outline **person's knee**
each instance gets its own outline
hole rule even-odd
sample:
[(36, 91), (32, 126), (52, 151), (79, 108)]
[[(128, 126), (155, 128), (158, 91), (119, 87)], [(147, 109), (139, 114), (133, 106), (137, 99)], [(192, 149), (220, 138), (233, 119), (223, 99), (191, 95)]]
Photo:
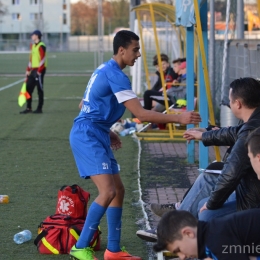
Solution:
[(103, 201), (107, 201), (105, 202), (110, 203), (115, 197), (117, 193), (116, 188), (114, 187), (107, 187), (107, 188), (101, 191), (100, 191), (99, 195)]
[(119, 185), (121, 186), (117, 187), (116, 191), (116, 195), (122, 197), (124, 197), (125, 191), (125, 189), (123, 185)]
[(146, 90), (144, 93), (144, 97), (150, 97), (151, 93), (151, 90)]

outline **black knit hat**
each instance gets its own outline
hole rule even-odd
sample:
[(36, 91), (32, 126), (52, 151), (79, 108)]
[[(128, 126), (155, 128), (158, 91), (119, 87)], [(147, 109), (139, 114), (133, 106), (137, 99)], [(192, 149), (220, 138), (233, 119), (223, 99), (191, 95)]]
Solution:
[(37, 35), (40, 39), (42, 36), (42, 34), (40, 30), (36, 30), (32, 32), (31, 35), (32, 36), (33, 35)]

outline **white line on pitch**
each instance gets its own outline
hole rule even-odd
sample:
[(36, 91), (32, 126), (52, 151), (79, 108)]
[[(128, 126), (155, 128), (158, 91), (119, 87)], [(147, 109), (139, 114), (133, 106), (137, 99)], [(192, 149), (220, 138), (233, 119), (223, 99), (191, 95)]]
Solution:
[(17, 85), (17, 84), (22, 82), (26, 79), (22, 78), (24, 79), (21, 79), (17, 81), (6, 86), (0, 88), (0, 91), (4, 90), (13, 86)]

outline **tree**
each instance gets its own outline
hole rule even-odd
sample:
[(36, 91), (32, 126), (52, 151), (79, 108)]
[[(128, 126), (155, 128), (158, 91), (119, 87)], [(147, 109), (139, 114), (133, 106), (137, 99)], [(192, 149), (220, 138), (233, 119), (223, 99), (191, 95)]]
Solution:
[(112, 16), (111, 25), (113, 31), (116, 27), (127, 27), (131, 26), (129, 24), (129, 1), (125, 0), (119, 0), (117, 1), (111, 1), (111, 6), (112, 10), (111, 11)]
[[(97, 15), (98, 5), (98, 1), (94, 0), (83, 0), (71, 5), (71, 34), (78, 35), (97, 35), (98, 29), (98, 19)], [(116, 27), (129, 27), (129, 0), (103, 0), (102, 11), (103, 9), (104, 25), (104, 34), (108, 34), (112, 32)]]
[(96, 34), (97, 32), (97, 6), (91, 3), (85, 3), (90, 1), (83, 2), (81, 1), (71, 5), (71, 33), (75, 35), (85, 35)]

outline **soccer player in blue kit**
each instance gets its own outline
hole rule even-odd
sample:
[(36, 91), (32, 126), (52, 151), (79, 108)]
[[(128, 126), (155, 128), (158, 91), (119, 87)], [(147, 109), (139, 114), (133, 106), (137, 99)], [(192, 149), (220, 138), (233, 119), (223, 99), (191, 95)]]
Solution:
[(105, 213), (107, 217), (108, 233), (108, 237), (107, 248), (104, 254), (104, 260), (141, 260), (141, 258), (130, 254), (120, 248), (121, 226), (122, 208), (125, 190), (119, 174), (118, 165), (115, 159), (112, 151), (121, 148), (121, 141), (117, 134), (110, 131), (110, 127), (121, 118), (124, 113), (126, 108), (136, 116), (141, 121), (145, 121), (157, 123), (172, 123), (174, 122), (183, 124), (196, 123), (201, 121), (200, 115), (193, 111), (180, 114), (164, 114), (149, 110), (145, 110), (141, 105), (136, 95), (132, 90), (130, 80), (122, 71), (127, 66), (133, 66), (136, 60), (141, 56), (140, 52), (139, 37), (134, 33), (130, 31), (122, 30), (115, 35), (113, 42), (113, 49), (114, 53), (112, 59), (101, 65), (95, 70), (90, 79), (86, 88), (81, 105), (81, 110), (79, 114), (75, 119), (70, 134), (70, 143), (72, 150), (80, 176), (86, 179), (90, 178), (96, 186), (99, 193), (89, 208), (87, 217), (82, 231), (78, 241), (72, 248), (70, 252), (70, 258), (80, 260), (97, 260), (92, 249), (89, 245), (94, 233), (97, 229), (101, 219)]

